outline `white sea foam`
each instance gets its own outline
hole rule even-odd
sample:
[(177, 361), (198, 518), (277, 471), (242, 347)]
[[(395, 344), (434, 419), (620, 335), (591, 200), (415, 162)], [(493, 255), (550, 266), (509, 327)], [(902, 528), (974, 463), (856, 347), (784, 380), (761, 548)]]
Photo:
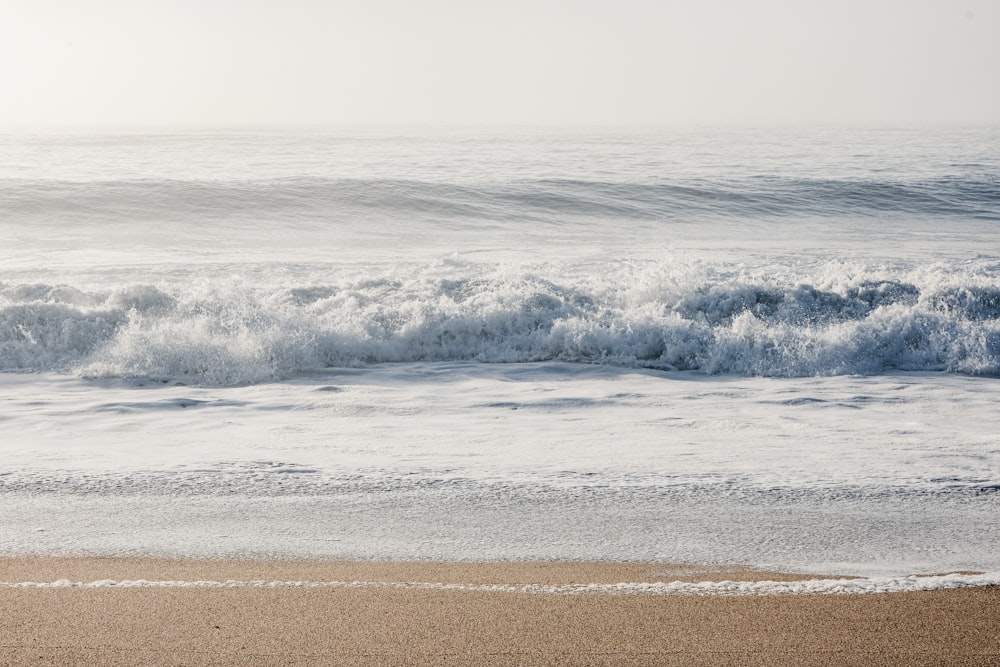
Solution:
[(315, 588), (419, 590), (546, 595), (579, 595), (584, 594), (631, 595), (758, 596), (788, 595), (792, 594), (831, 595), (917, 592), (991, 586), (1000, 586), (1000, 573), (956, 574), (947, 575), (782, 581), (762, 581), (646, 582), (603, 584), (592, 583), (559, 585), (527, 584), (522, 585), (415, 582), (357, 581), (175, 580), (101, 580), (90, 582), (75, 582), (63, 579), (51, 582), (0, 582), (0, 588), (30, 589), (183, 588), (224, 589), (239, 588)]
[(225, 388), (82, 379), (44, 374), (8, 375), (0, 389), (4, 458), (0, 479), (0, 552), (213, 558), (297, 558), (487, 560), (560, 559), (750, 564), (776, 571), (881, 575), (998, 569), (1000, 565), (1000, 497), (997, 382), (979, 377), (938, 373), (780, 379), (717, 376), (550, 362), (534, 364), (422, 363), (333, 370), (284, 382)]
[(667, 257), (657, 261), (604, 264), (599, 281), (576, 266), (517, 266), (467, 262), (390, 268), (374, 266), (335, 275), (317, 266), (313, 284), (282, 281), (280, 270), (265, 277), (232, 278), (207, 284), (194, 278), (160, 286), (128, 284), (92, 291), (71, 285), (0, 284), (0, 369), (10, 371), (59, 371), (99, 377), (140, 377), (218, 385), (239, 385), (279, 379), (325, 368), (385, 362), (451, 361), (520, 362), (555, 360), (744, 375), (793, 376), (878, 373), (894, 370), (939, 370), (991, 375), (1000, 372), (1000, 265), (994, 260), (900, 268), (842, 264), (796, 268), (771, 265), (752, 270), (733, 265), (700, 263), (693, 271)]

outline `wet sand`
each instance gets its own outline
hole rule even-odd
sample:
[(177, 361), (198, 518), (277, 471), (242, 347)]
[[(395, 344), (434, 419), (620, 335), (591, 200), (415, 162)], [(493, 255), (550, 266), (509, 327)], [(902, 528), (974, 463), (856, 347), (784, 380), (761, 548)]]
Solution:
[[(993, 587), (924, 592), (853, 595), (708, 596), (586, 593), (573, 595), (405, 588), (0, 588), (0, 665), (819, 665), (1000, 665), (1000, 589)], [(89, 558), (0, 558), (0, 582), (129, 580), (184, 581), (211, 580), (426, 582), (461, 584), (551, 584), (816, 578), (681, 565), (592, 563), (384, 563), (366, 562), (202, 561)]]

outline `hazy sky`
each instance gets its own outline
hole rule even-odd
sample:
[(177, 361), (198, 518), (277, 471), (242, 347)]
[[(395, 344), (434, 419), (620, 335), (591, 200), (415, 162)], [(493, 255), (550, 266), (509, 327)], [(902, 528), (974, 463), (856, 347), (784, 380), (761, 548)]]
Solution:
[(555, 124), (787, 123), (883, 124), (1000, 122), (1000, 0), (562, 0), (325, 0), (3, 0), (0, 4), (0, 125), (236, 125), (377, 123), (527, 123)]

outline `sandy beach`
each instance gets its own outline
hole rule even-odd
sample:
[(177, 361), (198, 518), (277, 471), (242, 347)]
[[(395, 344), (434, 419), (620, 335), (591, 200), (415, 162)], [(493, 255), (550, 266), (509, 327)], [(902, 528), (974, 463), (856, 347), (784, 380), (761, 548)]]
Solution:
[[(829, 595), (712, 596), (588, 593), (568, 594), (488, 590), (489, 585), (563, 585), (631, 582), (796, 580), (805, 576), (682, 565), (543, 562), (507, 563), (397, 563), (369, 562), (199, 561), (110, 558), (9, 558), (0, 560), (0, 646), (0, 665), (461, 665), (628, 665), (681, 664), (993, 665), (1000, 656), (1000, 589), (995, 587), (889, 594)], [(360, 587), (195, 587), (189, 582), (368, 582)], [(10, 583), (139, 581), (178, 582), (164, 587), (10, 587)], [(407, 581), (439, 585), (420, 588), (391, 587)]]

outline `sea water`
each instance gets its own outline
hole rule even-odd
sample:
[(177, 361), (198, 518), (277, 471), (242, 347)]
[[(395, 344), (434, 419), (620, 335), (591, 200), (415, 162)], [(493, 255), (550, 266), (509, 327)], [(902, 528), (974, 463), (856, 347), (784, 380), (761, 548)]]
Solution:
[(746, 564), (811, 572), (902, 574), (1000, 567), (1000, 128), (756, 129), (351, 128), (347, 129), (16, 134), (0, 139), (0, 553), (82, 553), (257, 557), (648, 560)]

